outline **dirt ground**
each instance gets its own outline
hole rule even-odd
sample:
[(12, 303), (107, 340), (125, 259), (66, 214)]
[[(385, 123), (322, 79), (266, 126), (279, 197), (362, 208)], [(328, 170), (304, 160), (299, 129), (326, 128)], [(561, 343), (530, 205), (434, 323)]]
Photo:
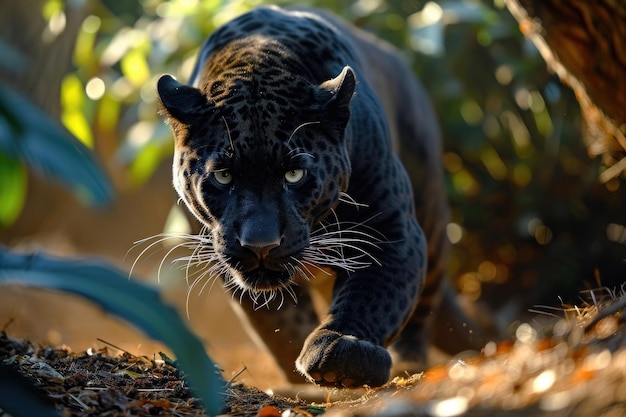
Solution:
[[(236, 416), (287, 417), (325, 415), (396, 416), (589, 416), (615, 417), (626, 415), (626, 334), (623, 328), (626, 297), (610, 302), (597, 315), (597, 305), (577, 309), (574, 319), (560, 320), (544, 317), (543, 323), (520, 324), (512, 341), (487, 344), (481, 354), (464, 358), (454, 358), (423, 373), (395, 379), (384, 387), (351, 392), (321, 391), (328, 398), (313, 401), (293, 386), (289, 398), (264, 392), (258, 387), (279, 382), (272, 373), (264, 374), (261, 368), (241, 372), (224, 387), (224, 414)], [(105, 341), (96, 341), (101, 347), (73, 353), (67, 348), (49, 346), (10, 336), (4, 330), (0, 335), (0, 363), (16, 370), (65, 416), (148, 416), (152, 415), (195, 416), (205, 415), (200, 403), (193, 395), (175, 364), (162, 359), (153, 352), (141, 354), (131, 352)], [(245, 350), (232, 352), (231, 362), (246, 362)], [(212, 353), (217, 361), (220, 352), (223, 346)], [(148, 350), (154, 346), (143, 345), (137, 349)], [(250, 359), (249, 364), (257, 365), (259, 361)], [(228, 381), (230, 372), (226, 371), (224, 376)]]
[[(97, 351), (108, 346), (105, 341), (137, 356), (151, 356), (160, 351), (169, 353), (167, 347), (147, 338), (138, 330), (96, 308), (90, 303), (73, 296), (15, 286), (2, 288), (0, 308), (0, 329), (5, 329), (13, 336), (52, 346), (65, 347), (75, 352), (84, 351), (91, 348)], [(245, 368), (238, 378), (244, 382), (264, 390), (284, 385), (284, 378), (269, 355), (251, 341), (229, 305), (229, 298), (216, 287), (209, 295), (191, 296), (188, 325), (203, 340), (212, 359), (224, 369), (224, 377), (228, 379)], [(178, 307), (181, 316), (185, 317), (186, 286), (183, 282), (179, 289), (169, 288), (165, 293), (168, 300)]]

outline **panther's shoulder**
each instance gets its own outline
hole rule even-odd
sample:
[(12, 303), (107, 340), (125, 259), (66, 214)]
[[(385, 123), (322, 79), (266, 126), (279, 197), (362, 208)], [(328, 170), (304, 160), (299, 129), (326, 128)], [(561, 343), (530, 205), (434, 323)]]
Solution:
[[(261, 53), (265, 50), (275, 49), (276, 55), (283, 57), (297, 57), (303, 73), (308, 72), (312, 82), (319, 83), (337, 75), (345, 65), (360, 67), (358, 55), (349, 35), (331, 15), (312, 9), (285, 9), (274, 6), (262, 6), (245, 13), (234, 19), (211, 34), (202, 47), (189, 84), (197, 84), (197, 78), (202, 71), (205, 63), (219, 52), (230, 49), (241, 52), (247, 50)], [(276, 68), (271, 62), (266, 62), (268, 70)]]
[(329, 41), (335, 41), (343, 36), (337, 25), (339, 21), (334, 21), (329, 14), (313, 9), (285, 9), (275, 6), (262, 6), (245, 13), (234, 19), (213, 33), (209, 39), (213, 39), (213, 46), (217, 48), (222, 45), (238, 38), (254, 36), (263, 36), (293, 45), (303, 41), (307, 51), (312, 54), (317, 54), (326, 47)]

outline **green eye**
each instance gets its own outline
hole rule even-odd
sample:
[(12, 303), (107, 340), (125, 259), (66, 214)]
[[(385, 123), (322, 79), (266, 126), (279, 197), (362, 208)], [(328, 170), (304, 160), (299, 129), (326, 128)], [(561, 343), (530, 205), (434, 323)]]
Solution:
[(229, 170), (221, 170), (213, 173), (216, 182), (221, 185), (227, 185), (231, 183), (233, 178)]
[(299, 182), (304, 178), (305, 174), (305, 170), (301, 169), (294, 169), (287, 171), (285, 174), (285, 180), (290, 184), (295, 184)]

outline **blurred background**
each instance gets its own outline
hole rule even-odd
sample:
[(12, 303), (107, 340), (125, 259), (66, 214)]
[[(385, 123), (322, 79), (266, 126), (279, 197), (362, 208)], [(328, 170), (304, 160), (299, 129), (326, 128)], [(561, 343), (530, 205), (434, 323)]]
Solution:
[[(113, 0), (25, 0), (4, 3), (0, 17), (0, 230), (0, 242), (16, 250), (43, 250), (63, 256), (99, 256), (127, 270), (133, 269), (134, 277), (158, 286), (183, 315), (188, 313), (190, 326), (206, 342), (211, 356), (226, 369), (225, 378), (247, 365), (241, 380), (262, 387), (281, 378), (271, 362), (250, 342), (228, 306), (228, 297), (218, 285), (188, 294), (184, 271), (161, 260), (170, 248), (157, 244), (141, 256), (148, 243), (134, 243), (163, 232), (187, 232), (197, 227), (177, 203), (171, 184), (172, 138), (157, 112), (156, 79), (165, 72), (187, 81), (201, 42), (217, 27), (264, 1), (186, 0), (117, 1)], [(528, 317), (529, 309), (580, 302), (580, 291), (605, 286), (619, 291), (626, 275), (626, 193), (620, 177), (601, 182), (602, 160), (589, 158), (581, 133), (580, 111), (574, 96), (547, 68), (534, 46), (522, 34), (502, 1), (323, 0), (294, 3), (279, 1), (274, 4), (324, 7), (399, 47), (430, 94), (443, 131), (445, 151), (443, 158), (453, 219), (446, 229), (453, 246), (450, 275), (463, 296), (485, 304), (503, 321)], [(17, 287), (1, 287), (0, 292), (0, 326), (13, 335), (56, 345), (65, 344), (77, 351), (100, 343), (98, 337), (137, 354), (151, 355), (161, 347), (143, 338), (141, 334), (75, 298)], [(13, 131), (45, 144), (45, 127), (32, 134), (34, 126), (46, 126), (44, 113), (59, 122), (95, 154), (112, 185), (113, 197), (106, 203), (69, 180), (60, 183), (9, 151)], [(80, 175), (69, 159), (65, 165), (67, 176)], [(15, 113), (32, 116), (21, 126)], [(15, 93), (24, 100), (8, 100)]]

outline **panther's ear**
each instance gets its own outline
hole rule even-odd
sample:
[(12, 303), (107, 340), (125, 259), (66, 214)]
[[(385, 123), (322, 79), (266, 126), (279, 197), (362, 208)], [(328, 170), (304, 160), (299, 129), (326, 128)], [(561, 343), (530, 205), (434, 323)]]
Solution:
[(190, 124), (194, 118), (194, 115), (198, 113), (198, 107), (208, 104), (206, 97), (196, 88), (182, 84), (177, 81), (170, 75), (164, 75), (158, 80), (157, 89), (163, 108), (168, 115), (183, 124)]
[(319, 87), (332, 95), (323, 107), (326, 113), (326, 119), (323, 127), (330, 127), (335, 129), (342, 134), (350, 118), (350, 103), (355, 91), (356, 83), (356, 77), (353, 70), (350, 66), (345, 66), (338, 76), (321, 84)]

